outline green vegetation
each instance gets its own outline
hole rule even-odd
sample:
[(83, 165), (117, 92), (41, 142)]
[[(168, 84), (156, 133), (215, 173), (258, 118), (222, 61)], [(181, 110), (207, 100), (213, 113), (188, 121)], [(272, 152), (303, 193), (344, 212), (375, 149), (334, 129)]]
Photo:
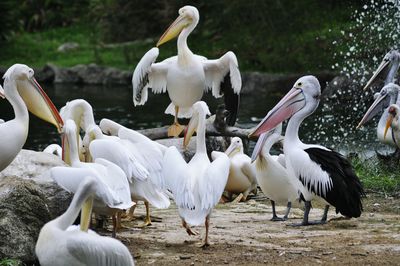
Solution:
[(367, 160), (353, 159), (352, 162), (355, 168), (358, 175), (362, 181), (366, 190), (377, 192), (378, 191), (390, 195), (400, 192), (400, 180), (398, 162), (393, 162), (391, 165), (387, 162), (381, 164), (377, 158), (372, 158)]
[[(24, 1), (20, 12), (14, 12), (13, 20), (25, 13), (24, 19), (17, 27), (7, 31), (7, 27), (1, 29), (0, 36), (6, 36), (0, 44), (0, 65), (8, 66), (18, 61), (37, 67), (50, 63), (62, 66), (93, 63), (131, 70), (146, 51), (154, 45), (163, 32), (176, 17), (178, 9), (189, 2), (187, 1), (146, 1), (142, 0), (128, 1), (117, 0), (101, 1), (96, 0), (86, 1), (73, 1), (71, 5), (57, 0), (43, 2), (42, 8), (35, 13), (27, 13), (30, 1)], [(273, 1), (247, 1), (233, 0), (231, 1), (189, 1), (198, 8), (201, 16), (199, 24), (189, 39), (189, 45), (194, 52), (210, 58), (215, 58), (230, 50), (236, 53), (242, 70), (277, 72), (307, 72), (329, 69), (334, 62), (332, 49), (337, 49), (331, 43), (341, 37), (340, 31), (350, 27), (349, 18), (353, 10), (361, 5), (357, 1), (350, 4), (346, 1), (327, 1), (307, 0), (294, 2), (289, 0)], [(162, 46), (160, 50), (160, 59), (168, 57), (176, 53), (176, 43), (172, 42)], [(57, 47), (66, 42), (76, 42), (81, 46), (77, 49), (66, 53), (57, 52)], [(54, 6), (63, 11), (59, 17), (54, 15)], [(4, 1), (3, 5), (13, 1)]]
[(21, 261), (13, 259), (1, 259), (0, 262), (0, 266), (18, 266), (23, 265)]

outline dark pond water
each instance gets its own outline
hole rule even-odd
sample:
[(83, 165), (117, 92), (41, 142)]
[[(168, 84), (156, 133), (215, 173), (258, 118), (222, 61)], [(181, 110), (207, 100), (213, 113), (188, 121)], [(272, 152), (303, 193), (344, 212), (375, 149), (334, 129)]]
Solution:
[[(109, 118), (130, 128), (137, 129), (156, 127), (172, 124), (173, 116), (163, 114), (169, 102), (167, 94), (156, 95), (150, 94), (148, 102), (144, 106), (134, 107), (132, 101), (132, 92), (130, 86), (114, 87), (64, 85), (66, 84), (48, 85), (44, 84), (43, 87), (53, 101), (57, 108), (61, 108), (68, 101), (75, 99), (82, 98), (88, 101), (94, 109), (96, 122), (104, 118)], [(352, 97), (348, 98), (344, 97), (340, 94), (332, 99), (321, 104), (317, 111), (305, 121), (300, 131), (302, 139), (307, 143), (319, 143), (345, 152), (350, 151), (369, 153), (376, 149), (383, 149), (376, 140), (374, 126), (376, 121), (371, 122), (368, 127), (361, 130), (354, 130), (366, 107)], [(248, 128), (256, 125), (290, 88), (278, 88), (271, 85), (268, 89), (256, 95), (246, 94), (241, 96), (240, 110), (238, 120), (238, 126)], [(60, 142), (56, 129), (51, 125), (31, 115), (29, 136), (25, 145), (26, 149), (43, 150), (48, 144)], [(0, 104), (0, 117), (6, 120), (13, 119), (13, 111), (9, 103), (3, 100)], [(216, 99), (207, 93), (203, 99), (209, 104), (212, 113), (223, 99)]]

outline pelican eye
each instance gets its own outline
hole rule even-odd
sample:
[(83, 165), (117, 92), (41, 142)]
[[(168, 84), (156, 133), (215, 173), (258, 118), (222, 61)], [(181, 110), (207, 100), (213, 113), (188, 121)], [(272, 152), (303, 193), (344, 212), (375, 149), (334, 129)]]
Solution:
[(299, 87), (301, 87), (303, 85), (302, 82), (298, 82), (297, 85)]

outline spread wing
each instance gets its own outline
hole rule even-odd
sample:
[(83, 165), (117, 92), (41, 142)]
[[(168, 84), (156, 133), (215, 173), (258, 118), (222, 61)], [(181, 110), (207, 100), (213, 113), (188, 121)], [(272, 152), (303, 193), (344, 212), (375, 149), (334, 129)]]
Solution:
[(167, 85), (167, 78), (166, 78), (169, 62), (168, 60), (158, 63), (154, 63), (159, 53), (159, 49), (155, 47), (147, 52), (142, 58), (139, 62), (134, 71), (132, 79), (133, 93), (133, 99), (134, 105), (142, 105), (146, 102), (148, 97), (148, 93), (147, 89), (151, 88), (154, 93), (162, 93), (166, 91)]
[(219, 98), (217, 97), (225, 96), (225, 105), (230, 114), (228, 116), (226, 121), (228, 125), (233, 125), (236, 120), (239, 104), (239, 96), (242, 84), (240, 72), (238, 66), (237, 58), (233, 52), (228, 52), (220, 58), (215, 60), (205, 60), (203, 63), (203, 67), (205, 72), (206, 82), (206, 88), (209, 89), (211, 88), (213, 96)]
[(203, 177), (198, 180), (198, 186), (197, 191), (201, 206), (202, 209), (212, 209), (219, 201), (221, 197), (227, 182), (229, 173), (230, 161), (227, 155), (221, 153), (209, 166), (205, 172)]
[(184, 160), (181, 155), (178, 151), (175, 146), (170, 146), (167, 150), (164, 156), (162, 172), (166, 182), (166, 187), (172, 191), (177, 206), (190, 209), (194, 209), (194, 199), (192, 190), (193, 186), (188, 165)]
[(133, 259), (128, 249), (118, 240), (107, 237), (103, 237), (93, 233), (87, 233), (79, 231), (79, 229), (75, 229), (71, 234), (66, 241), (66, 248), (70, 254), (84, 265), (125, 266), (135, 265)]

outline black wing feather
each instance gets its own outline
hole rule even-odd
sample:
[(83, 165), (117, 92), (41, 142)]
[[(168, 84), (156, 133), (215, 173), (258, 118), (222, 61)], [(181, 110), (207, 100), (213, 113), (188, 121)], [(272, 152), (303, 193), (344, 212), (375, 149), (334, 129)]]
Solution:
[(240, 96), (239, 94), (234, 93), (230, 79), (230, 72), (228, 72), (225, 76), (223, 81), (221, 84), (221, 91), (224, 95), (224, 99), (225, 107), (226, 109), (229, 113), (226, 118), (226, 124), (230, 126), (234, 125), (236, 121), (239, 108)]
[(324, 198), (327, 202), (336, 207), (336, 213), (340, 212), (343, 215), (349, 217), (359, 217), (363, 209), (361, 198), (365, 196), (365, 193), (362, 185), (351, 164), (344, 156), (337, 152), (316, 148), (305, 149), (311, 160), (320, 165), (321, 169), (327, 172), (332, 180), (332, 187), (326, 194), (320, 193), (322, 187), (314, 188), (310, 183), (306, 184), (305, 179), (300, 177), (301, 182), (308, 188), (308, 190)]
[(145, 87), (149, 82), (148, 72), (140, 79), (135, 97), (135, 100), (138, 102), (140, 102), (142, 97), (142, 94), (143, 90)]

